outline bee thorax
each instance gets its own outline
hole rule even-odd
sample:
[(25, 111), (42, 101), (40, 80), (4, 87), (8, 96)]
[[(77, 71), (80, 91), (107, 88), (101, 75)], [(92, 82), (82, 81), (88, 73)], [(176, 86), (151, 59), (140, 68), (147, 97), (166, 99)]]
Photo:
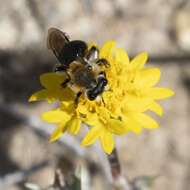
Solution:
[(80, 70), (77, 72), (76, 72), (74, 77), (75, 83), (82, 87), (85, 87), (86, 89), (93, 88), (97, 85), (96, 83), (96, 79), (95, 81), (93, 73), (86, 70), (86, 69), (82, 69)]

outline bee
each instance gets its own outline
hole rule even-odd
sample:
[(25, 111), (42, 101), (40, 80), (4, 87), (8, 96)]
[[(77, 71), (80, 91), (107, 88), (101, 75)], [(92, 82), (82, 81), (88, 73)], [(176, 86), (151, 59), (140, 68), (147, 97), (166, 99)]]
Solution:
[[(51, 28), (48, 30), (47, 43), (47, 48), (51, 50), (59, 61), (59, 64), (56, 64), (55, 68), (55, 72), (64, 72), (66, 75), (66, 79), (61, 85), (63, 88), (68, 87), (72, 89), (76, 95), (75, 100), (75, 107), (77, 107), (80, 96), (84, 93), (87, 98), (92, 101), (96, 99), (100, 99), (103, 92), (109, 88), (107, 84), (108, 82), (106, 76), (106, 72), (102, 68), (102, 66), (109, 67), (110, 65), (106, 59), (99, 59), (99, 52), (97, 48), (93, 45), (88, 51), (88, 46), (86, 42), (79, 40), (74, 40), (70, 41), (69, 36), (65, 33), (55, 28)], [(103, 97), (102, 99), (104, 104)]]

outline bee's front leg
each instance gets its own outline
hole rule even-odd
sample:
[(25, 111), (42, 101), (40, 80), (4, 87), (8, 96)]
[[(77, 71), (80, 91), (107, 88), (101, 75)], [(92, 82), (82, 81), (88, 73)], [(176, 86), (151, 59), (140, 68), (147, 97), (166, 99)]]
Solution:
[(78, 104), (79, 97), (82, 95), (82, 91), (80, 91), (76, 94), (75, 101), (75, 108), (77, 108)]
[(92, 46), (88, 52), (86, 56), (86, 59), (89, 61), (98, 59), (99, 53), (98, 49), (94, 46)]

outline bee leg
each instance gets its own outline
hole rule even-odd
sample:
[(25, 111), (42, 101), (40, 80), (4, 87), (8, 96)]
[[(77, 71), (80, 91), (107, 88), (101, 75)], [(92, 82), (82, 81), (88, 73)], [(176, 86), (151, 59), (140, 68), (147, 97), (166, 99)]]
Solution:
[(54, 72), (66, 71), (66, 69), (68, 68), (63, 65), (58, 65), (60, 66), (56, 66), (54, 70)]
[(89, 61), (93, 60), (98, 59), (99, 52), (97, 48), (94, 46), (92, 46), (90, 50), (88, 52), (86, 56), (86, 59)]
[(96, 63), (96, 64), (100, 65), (103, 64), (106, 68), (110, 67), (110, 64), (106, 59), (102, 58), (103, 59), (98, 59)]
[(77, 108), (78, 104), (79, 97), (82, 95), (82, 91), (80, 91), (76, 94), (75, 101), (75, 108)]
[(64, 89), (67, 85), (67, 82), (68, 84), (71, 80), (71, 78), (68, 74), (64, 82), (62, 83), (61, 84), (61, 85)]
[(105, 108), (105, 102), (102, 96), (102, 101), (104, 105)]
[(99, 75), (104, 75), (105, 78), (106, 76), (106, 72), (104, 71), (102, 71), (97, 74)]

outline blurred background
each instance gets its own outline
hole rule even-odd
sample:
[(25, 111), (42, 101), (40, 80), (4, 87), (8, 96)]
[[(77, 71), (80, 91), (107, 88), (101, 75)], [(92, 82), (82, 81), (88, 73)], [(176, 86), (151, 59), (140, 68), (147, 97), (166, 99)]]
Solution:
[(46, 40), (48, 27), (56, 27), (68, 33), (71, 39), (80, 39), (88, 42), (95, 41), (100, 45), (109, 40), (117, 40), (117, 46), (126, 50), (130, 57), (146, 51), (149, 55), (149, 66), (161, 68), (162, 74), (159, 86), (170, 88), (176, 92), (175, 96), (160, 102), (164, 109), (164, 115), (160, 118), (154, 115), (161, 128), (151, 131), (145, 130), (139, 135), (129, 133), (116, 139), (117, 146), (123, 174), (131, 180), (139, 176), (153, 176), (158, 175), (152, 190), (188, 190), (190, 186), (190, 156), (189, 152), (190, 142), (189, 114), (190, 94), (190, 0), (40, 0), (5, 0), (0, 0), (0, 129), (0, 190), (25, 190), (24, 182), (39, 184), (43, 189), (53, 182), (55, 168), (61, 162), (65, 171), (69, 171), (73, 168), (77, 167), (78, 163), (82, 163), (91, 179), (93, 189), (106, 189), (110, 187), (106, 180), (106, 175), (102, 168), (106, 167), (104, 154), (94, 146), (83, 148), (80, 145), (81, 138), (84, 134), (83, 128), (77, 138), (66, 134), (58, 141), (54, 143), (48, 143), (49, 134), (54, 130), (53, 125), (43, 122), (40, 118), (41, 113), (56, 107), (56, 105), (45, 102), (28, 103), (27, 101), (31, 94), (41, 89), (39, 78), (40, 74), (51, 71), (53, 66), (58, 60), (46, 49)]

